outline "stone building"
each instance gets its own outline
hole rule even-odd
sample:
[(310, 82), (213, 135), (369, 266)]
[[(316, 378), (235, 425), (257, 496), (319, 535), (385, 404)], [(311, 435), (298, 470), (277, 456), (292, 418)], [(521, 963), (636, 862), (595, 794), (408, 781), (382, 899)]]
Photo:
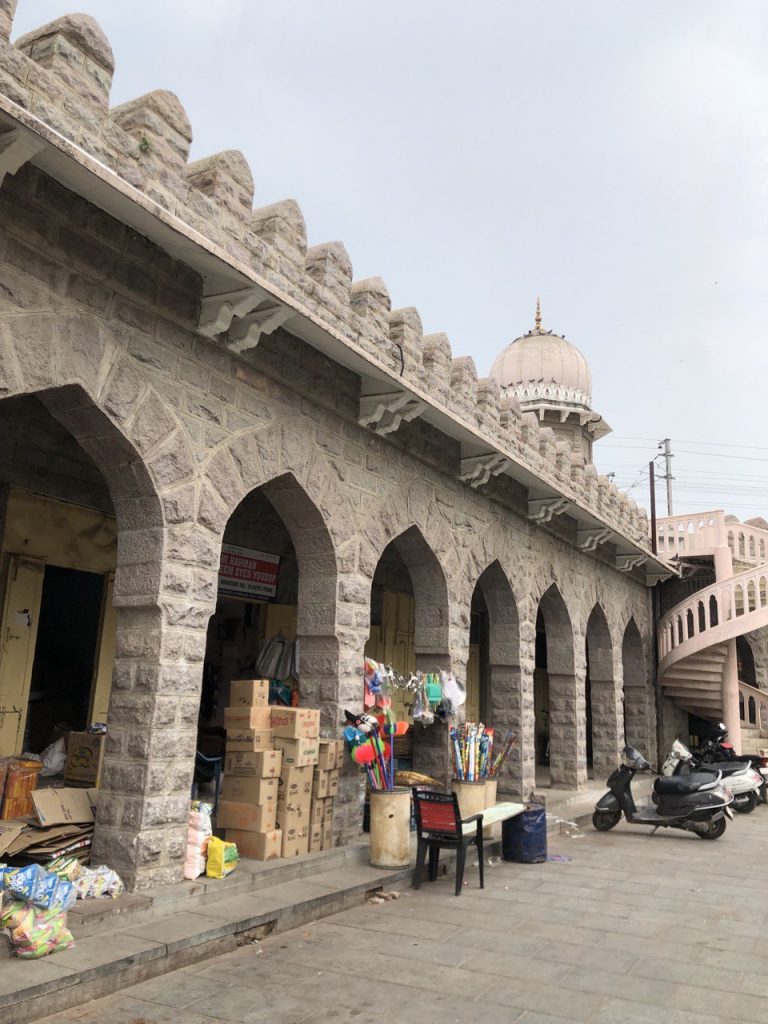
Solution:
[[(360, 707), (362, 655), (373, 636), (393, 632), (409, 669), (451, 668), (462, 679), (473, 655), (484, 717), (498, 728), (515, 728), (521, 739), (503, 780), (505, 792), (528, 796), (538, 782), (574, 788), (613, 766), (624, 735), (654, 757), (656, 728), (649, 587), (671, 570), (650, 551), (647, 517), (591, 465), (591, 445), (607, 428), (592, 410), (587, 363), (555, 341), (562, 360), (548, 394), (520, 394), (504, 374), (520, 353), (553, 337), (540, 329), (510, 347), (491, 377), (479, 379), (471, 357), (454, 357), (446, 334), (425, 334), (416, 308), (393, 309), (381, 279), (354, 280), (349, 256), (339, 241), (309, 246), (302, 211), (293, 199), (254, 208), (251, 170), (234, 149), (190, 163), (191, 125), (177, 97), (158, 91), (110, 108), (113, 53), (97, 23), (82, 15), (67, 16), (9, 43), (16, 0), (0, 0), (0, 507), (4, 643), (0, 667), (0, 754), (17, 753), (31, 737), (40, 746), (58, 716), (79, 727), (107, 717), (108, 729), (94, 848), (135, 889), (180, 878), (204, 675), (214, 662), (218, 673), (213, 702), (226, 702), (227, 675), (272, 627), (299, 637), (301, 700), (322, 710), (322, 733), (336, 736), (344, 707)], [(217, 594), (222, 543), (280, 556), (276, 600), (244, 607)], [(447, 772), (445, 730), (437, 726), (414, 732), (413, 766), (441, 776)], [(338, 843), (359, 831), (361, 780), (349, 766), (339, 793), (335, 826)]]

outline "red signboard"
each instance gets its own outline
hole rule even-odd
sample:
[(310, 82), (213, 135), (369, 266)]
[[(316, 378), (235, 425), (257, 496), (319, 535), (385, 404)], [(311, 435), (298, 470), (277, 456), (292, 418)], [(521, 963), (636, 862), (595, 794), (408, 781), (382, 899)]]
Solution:
[(224, 544), (222, 550), (219, 571), (218, 592), (223, 595), (254, 599), (275, 597), (276, 593), (279, 567), (279, 556), (237, 546)]

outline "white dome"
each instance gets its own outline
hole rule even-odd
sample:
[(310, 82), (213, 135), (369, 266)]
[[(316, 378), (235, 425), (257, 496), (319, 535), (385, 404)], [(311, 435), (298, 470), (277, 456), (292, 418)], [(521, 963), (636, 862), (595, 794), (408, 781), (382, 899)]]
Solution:
[(493, 363), (490, 374), (506, 394), (513, 394), (523, 404), (563, 404), (591, 409), (592, 378), (587, 362), (581, 352), (564, 338), (542, 329), (538, 324), (535, 330), (515, 340), (503, 350)]

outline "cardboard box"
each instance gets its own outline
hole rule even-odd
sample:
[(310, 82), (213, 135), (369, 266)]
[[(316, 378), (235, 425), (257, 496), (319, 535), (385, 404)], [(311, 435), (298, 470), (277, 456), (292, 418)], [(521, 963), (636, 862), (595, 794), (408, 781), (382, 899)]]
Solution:
[(266, 778), (259, 776), (248, 776), (226, 775), (223, 780), (221, 795), (221, 799), (240, 803), (263, 804), (277, 804), (279, 787), (277, 778)]
[(68, 785), (98, 788), (100, 780), (105, 735), (83, 732), (71, 732), (68, 737), (67, 750), (67, 758), (64, 771), (64, 779)]
[(240, 856), (263, 861), (280, 858), (282, 854), (282, 834), (280, 830), (274, 829), (261, 832), (244, 831), (236, 829), (226, 829), (225, 834), (225, 840), (236, 844)]
[(322, 825), (315, 825), (310, 826), (309, 839), (309, 853), (317, 852), (323, 849), (323, 829)]
[(217, 827), (252, 832), (268, 832), (276, 829), (277, 805), (275, 801), (265, 804), (240, 803), (227, 800), (220, 800), (216, 816)]
[(225, 755), (225, 775), (255, 776), (265, 778), (275, 778), (279, 776), (281, 768), (282, 756), (281, 750), (267, 750), (263, 751), (236, 751)]
[(309, 837), (307, 833), (302, 836), (295, 836), (289, 837), (283, 834), (282, 843), (282, 856), (285, 858), (298, 856), (308, 853), (309, 847)]
[(311, 765), (302, 767), (283, 767), (280, 776), (278, 799), (283, 802), (293, 802), (305, 806), (308, 810), (311, 803), (313, 769)]
[(319, 742), (319, 747), (318, 768), (322, 770), (330, 770), (339, 769), (343, 766), (344, 752), (344, 740), (337, 740), (321, 739)]
[(276, 737), (316, 739), (319, 737), (320, 711), (316, 709), (304, 708), (293, 708), (272, 706), (271, 711), (271, 726)]
[(315, 739), (300, 738), (296, 739), (276, 736), (273, 741), (276, 749), (283, 750), (283, 767), (297, 767), (312, 766), (317, 763), (319, 754), (319, 741)]
[(269, 680), (260, 679), (252, 680), (233, 680), (230, 684), (230, 706), (264, 707), (268, 706), (269, 690)]
[(273, 749), (273, 733), (271, 729), (262, 730), (248, 729), (227, 729), (226, 752), (269, 750)]
[(319, 824), (321, 827), (325, 819), (325, 801), (322, 799), (313, 798), (311, 803), (309, 819), (311, 825)]
[(323, 801), (324, 811), (324, 823), (328, 823), (332, 821), (333, 815), (333, 798), (328, 798)]
[(331, 771), (321, 771), (315, 770), (312, 787), (312, 795), (316, 798), (325, 798), (334, 796), (338, 792), (339, 770), (337, 769)]
[(327, 821), (323, 828), (323, 842), (322, 849), (330, 849), (333, 845), (333, 840), (332, 823)]
[(271, 709), (267, 707), (258, 707), (239, 705), (226, 707), (224, 711), (224, 723), (228, 733), (228, 739), (230, 730), (239, 729), (249, 729), (262, 731), (271, 729)]
[(305, 806), (277, 803), (277, 827), (282, 829), (285, 834), (291, 834), (297, 832), (302, 835), (305, 830), (308, 834), (310, 827), (309, 815), (310, 811), (309, 807)]
[(66, 788), (48, 788), (34, 791), (31, 796), (35, 814), (41, 826), (50, 826), (62, 824), (94, 822), (97, 794), (96, 789)]

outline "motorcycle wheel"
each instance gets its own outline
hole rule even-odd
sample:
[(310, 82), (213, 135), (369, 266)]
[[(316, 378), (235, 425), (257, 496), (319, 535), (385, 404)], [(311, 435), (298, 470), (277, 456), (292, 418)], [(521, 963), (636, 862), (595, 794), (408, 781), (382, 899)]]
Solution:
[(717, 839), (721, 837), (725, 831), (726, 827), (726, 821), (725, 816), (711, 823), (701, 830), (697, 829), (696, 833), (700, 838), (710, 840)]
[(745, 814), (751, 813), (757, 807), (759, 800), (757, 792), (750, 792), (741, 797), (737, 797), (732, 804), (734, 811)]
[(594, 828), (599, 831), (609, 831), (618, 824), (621, 819), (622, 813), (620, 809), (605, 811), (595, 810), (593, 814), (592, 820)]

